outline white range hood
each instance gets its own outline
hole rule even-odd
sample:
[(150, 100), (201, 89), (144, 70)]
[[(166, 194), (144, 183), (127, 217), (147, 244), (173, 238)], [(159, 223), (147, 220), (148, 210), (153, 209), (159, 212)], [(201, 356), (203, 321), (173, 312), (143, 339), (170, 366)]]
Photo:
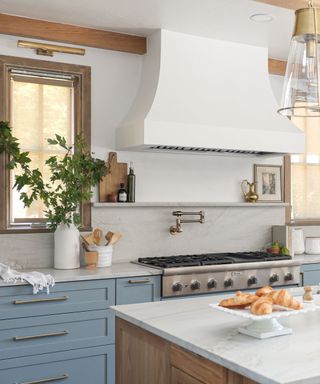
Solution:
[(117, 131), (117, 148), (121, 150), (187, 152), (211, 154), (230, 154), (269, 155), (303, 152), (304, 148), (304, 134), (287, 119), (277, 114), (277, 105), (270, 84), (268, 70), (268, 53), (267, 48), (247, 45), (184, 34), (161, 29), (148, 38), (148, 52), (144, 59), (141, 84), (134, 104)]

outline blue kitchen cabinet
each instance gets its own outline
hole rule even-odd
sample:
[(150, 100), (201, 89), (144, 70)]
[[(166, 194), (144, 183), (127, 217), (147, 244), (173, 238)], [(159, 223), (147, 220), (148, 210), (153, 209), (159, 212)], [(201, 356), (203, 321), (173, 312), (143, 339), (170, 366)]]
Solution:
[(33, 295), (31, 286), (26, 285), (4, 286), (0, 288), (0, 384), (13, 384), (59, 382), (69, 384), (115, 384), (115, 317), (113, 312), (109, 307), (115, 304), (125, 304), (160, 300), (161, 286), (161, 276), (140, 276), (127, 278), (92, 280), (58, 283), (53, 287), (49, 296), (45, 292)]
[(51, 382), (64, 384), (107, 384), (114, 382), (114, 362), (115, 358), (114, 345), (109, 345), (93, 348), (86, 348), (63, 352), (37, 355), (20, 358), (0, 360), (0, 384), (30, 384), (51, 383)]
[(0, 320), (5, 319), (34, 316), (38, 316), (63, 313), (72, 313), (84, 311), (104, 309), (115, 304), (115, 279), (106, 280), (96, 280), (61, 283), (57, 283), (50, 291), (50, 296), (43, 292), (33, 295), (31, 286), (24, 285), (5, 287), (0, 287)]
[(143, 276), (141, 277), (125, 278), (117, 279), (116, 286), (116, 305), (128, 304), (141, 303), (146, 302), (159, 301), (161, 296), (161, 276)]
[(319, 285), (320, 283), (320, 264), (306, 264), (301, 266), (301, 284), (302, 286), (315, 285)]

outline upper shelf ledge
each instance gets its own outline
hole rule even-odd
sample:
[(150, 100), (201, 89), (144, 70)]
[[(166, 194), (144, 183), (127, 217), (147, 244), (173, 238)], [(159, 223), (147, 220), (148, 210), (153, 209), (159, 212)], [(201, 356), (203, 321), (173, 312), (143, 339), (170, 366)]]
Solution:
[(95, 208), (125, 207), (187, 207), (248, 207), (252, 208), (267, 207), (286, 207), (290, 204), (281, 202), (274, 203), (270, 202), (260, 203), (231, 202), (137, 202), (135, 203), (94, 203), (91, 205)]

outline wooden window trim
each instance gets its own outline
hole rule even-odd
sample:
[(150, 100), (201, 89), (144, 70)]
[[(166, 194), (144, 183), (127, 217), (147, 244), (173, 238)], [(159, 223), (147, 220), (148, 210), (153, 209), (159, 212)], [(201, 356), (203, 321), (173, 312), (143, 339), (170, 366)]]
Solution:
[[(18, 67), (38, 70), (57, 71), (61, 73), (65, 73), (72, 74), (80, 86), (74, 88), (75, 96), (75, 134), (82, 133), (90, 148), (91, 146), (91, 67), (85, 66), (47, 61), (0, 55), (0, 120), (9, 120), (9, 89), (8, 85), (9, 77), (9, 70), (13, 67), (18, 68)], [(50, 229), (42, 228), (18, 228), (9, 226), (9, 190), (10, 182), (9, 177), (10, 173), (5, 166), (8, 160), (7, 156), (3, 154), (0, 157), (0, 233), (39, 233), (50, 232)], [(91, 203), (88, 202), (81, 205), (80, 209), (81, 221), (81, 230), (86, 231), (91, 230)]]

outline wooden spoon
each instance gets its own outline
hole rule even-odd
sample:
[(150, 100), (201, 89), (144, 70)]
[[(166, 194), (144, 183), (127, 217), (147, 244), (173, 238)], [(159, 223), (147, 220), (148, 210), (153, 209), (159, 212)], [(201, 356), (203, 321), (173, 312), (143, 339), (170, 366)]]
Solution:
[(100, 241), (101, 241), (103, 235), (103, 231), (99, 228), (95, 228), (97, 229), (94, 229), (93, 234), (94, 242), (96, 245), (100, 245)]
[(87, 252), (89, 252), (89, 249), (87, 243), (84, 241), (82, 244), (83, 249)]
[(105, 236), (106, 241), (107, 239), (107, 243), (104, 245), (108, 246), (111, 240), (113, 235), (114, 235), (114, 233), (110, 231), (109, 230)]
[(94, 238), (92, 233), (91, 233), (89, 234), (88, 234), (84, 236), (81, 235), (81, 236), (86, 244), (88, 245), (92, 245), (95, 244)]
[(112, 236), (112, 237), (108, 245), (113, 245), (115, 244), (121, 239), (122, 235), (120, 232), (115, 232)]

